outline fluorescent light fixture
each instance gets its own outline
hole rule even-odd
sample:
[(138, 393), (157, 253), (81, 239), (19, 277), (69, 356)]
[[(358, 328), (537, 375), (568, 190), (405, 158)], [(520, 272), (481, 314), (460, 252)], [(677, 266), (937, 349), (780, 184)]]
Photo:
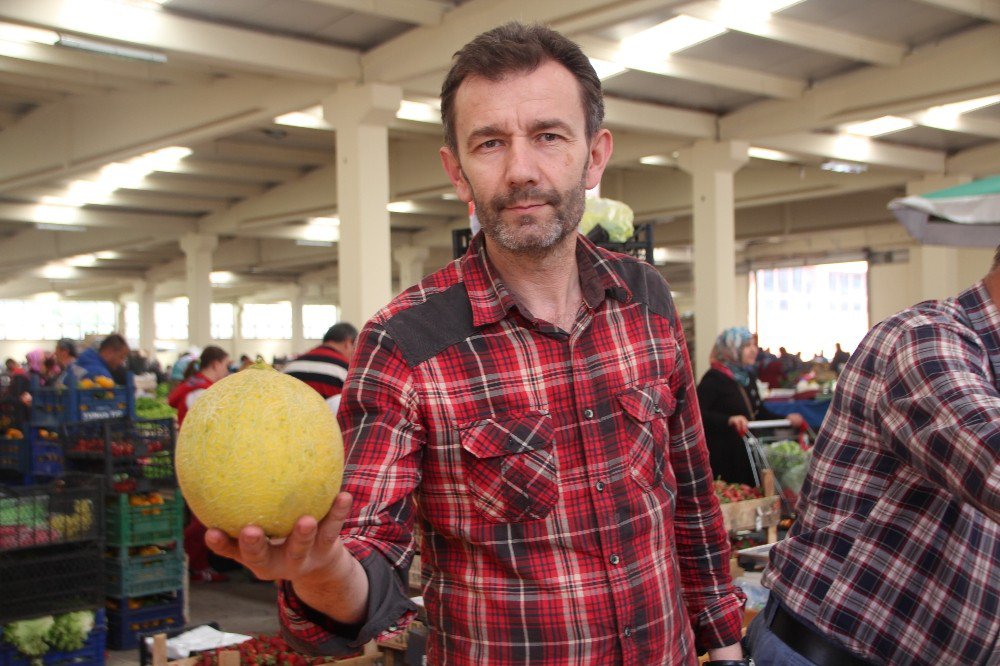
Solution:
[(90, 267), (96, 265), (98, 262), (98, 258), (93, 254), (85, 254), (72, 257), (67, 260), (67, 262), (70, 266), (77, 267)]
[(102, 251), (95, 253), (96, 258), (100, 260), (110, 260), (119, 258), (119, 253), (112, 251)]
[(62, 280), (72, 278), (76, 273), (72, 267), (61, 263), (54, 263), (43, 266), (40, 272), (43, 277), (47, 279)]
[(276, 117), (272, 120), (276, 124), (304, 128), (332, 130), (332, 126), (324, 120), (322, 107), (317, 105), (301, 111), (291, 112)]
[(4, 40), (21, 43), (34, 43), (51, 45), (57, 43), (60, 38), (59, 34), (53, 31), (4, 22), (0, 22), (0, 40)]
[(1000, 95), (987, 96), (959, 102), (931, 107), (922, 115), (921, 121), (931, 126), (946, 129), (957, 127), (959, 117), (964, 114), (999, 103), (1000, 103)]
[(61, 205), (61, 202), (52, 197), (42, 197), (42, 203), (35, 206), (32, 211), (32, 217), (33, 221), (41, 223), (47, 223), (57, 225), (70, 225), (77, 220), (79, 209), (72, 206)]
[(873, 137), (899, 131), (913, 127), (915, 124), (912, 120), (895, 116), (889, 115), (867, 121), (847, 124), (842, 126), (841, 129), (849, 134), (868, 137)]
[(295, 241), (296, 245), (300, 246), (323, 247), (332, 247), (335, 243), (332, 241), (315, 240), (303, 239), (299, 239)]
[(308, 221), (310, 225), (318, 227), (339, 227), (340, 223), (339, 217), (335, 216), (321, 216), (310, 218)]
[(790, 162), (794, 162), (798, 159), (791, 154), (783, 151), (776, 150), (753, 146), (751, 146), (748, 150), (748, 157), (773, 161)]
[(626, 71), (626, 67), (617, 63), (605, 60), (594, 58), (590, 58), (590, 62), (594, 69), (599, 79), (603, 81)]
[(110, 43), (72, 35), (60, 34), (56, 43), (61, 46), (107, 55), (149, 62), (163, 63), (167, 61), (167, 56), (162, 53)]
[(458, 201), (459, 199), (457, 194), (453, 192), (446, 192), (441, 194), (441, 199), (449, 201)]
[(235, 273), (228, 271), (214, 271), (209, 274), (211, 284), (216, 285), (221, 285), (228, 284), (234, 281), (235, 277)]
[(314, 217), (309, 220), (303, 231), (303, 238), (296, 242), (303, 245), (302, 241), (331, 244), (340, 240), (340, 231), (339, 227), (340, 223), (339, 217), (330, 216), (326, 217)]
[(192, 154), (192, 150), (185, 146), (168, 146), (143, 154), (136, 158), (129, 160), (130, 164), (146, 169), (147, 173), (159, 170), (170, 169), (174, 167), (182, 160)]
[(622, 40), (621, 47), (622, 62), (627, 65), (629, 60), (643, 61), (662, 59), (668, 55), (690, 47), (724, 33), (728, 30), (717, 24), (690, 16), (680, 15)]
[(390, 212), (399, 213), (411, 213), (417, 210), (417, 205), (411, 201), (398, 201), (392, 202), (386, 205), (386, 210)]
[(848, 134), (838, 134), (834, 140), (833, 145), (833, 154), (839, 159), (850, 161), (865, 162), (870, 158), (872, 150), (872, 142), (869, 138)]
[(34, 226), (38, 230), (44, 231), (77, 232), (83, 232), (87, 231), (87, 227), (79, 225), (56, 223), (39, 222)]
[(399, 108), (396, 113), (396, 118), (426, 123), (441, 124), (441, 119), (440, 111), (432, 105), (426, 103), (407, 100), (402, 100)]
[(653, 166), (672, 166), (676, 163), (674, 159), (670, 157), (662, 155), (650, 155), (639, 158), (641, 164)]
[(850, 174), (860, 174), (868, 171), (868, 164), (854, 163), (837, 160), (829, 160), (821, 164), (821, 169), (835, 173)]

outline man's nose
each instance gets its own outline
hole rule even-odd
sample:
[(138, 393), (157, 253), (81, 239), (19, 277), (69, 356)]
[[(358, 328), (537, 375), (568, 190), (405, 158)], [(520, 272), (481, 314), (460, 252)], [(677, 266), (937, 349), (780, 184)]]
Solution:
[(539, 177), (537, 159), (530, 140), (522, 137), (517, 137), (511, 141), (507, 154), (507, 179), (509, 184), (521, 186), (527, 184), (533, 185), (538, 183)]

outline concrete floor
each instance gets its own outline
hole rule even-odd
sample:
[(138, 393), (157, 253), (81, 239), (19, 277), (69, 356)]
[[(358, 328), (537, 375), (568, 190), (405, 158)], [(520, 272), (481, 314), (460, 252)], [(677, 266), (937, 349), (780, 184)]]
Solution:
[[(229, 572), (230, 580), (226, 582), (192, 585), (189, 591), (189, 607), (188, 626), (216, 622), (223, 631), (246, 634), (263, 633), (273, 634), (278, 631), (276, 589), (272, 583), (252, 582), (247, 573), (241, 570)], [(106, 666), (134, 666), (140, 663), (139, 650), (120, 651), (108, 650)]]

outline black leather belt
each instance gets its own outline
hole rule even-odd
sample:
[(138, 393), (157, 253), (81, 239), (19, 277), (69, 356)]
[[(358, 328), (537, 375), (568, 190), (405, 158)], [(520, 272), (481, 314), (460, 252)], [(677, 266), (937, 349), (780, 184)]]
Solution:
[(820, 636), (786, 612), (781, 606), (777, 605), (769, 629), (787, 645), (798, 653), (818, 666), (871, 666), (867, 662)]

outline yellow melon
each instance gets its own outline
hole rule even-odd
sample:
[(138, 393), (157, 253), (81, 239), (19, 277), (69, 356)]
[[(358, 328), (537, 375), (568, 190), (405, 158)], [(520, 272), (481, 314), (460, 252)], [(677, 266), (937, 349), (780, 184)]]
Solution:
[(287, 537), (299, 516), (311, 515), (319, 519), (326, 515), (340, 487), (344, 461), (342, 437), (334, 415), (320, 395), (303, 382), (259, 362), (214, 384), (197, 399), (185, 418), (177, 439), (176, 470), (182, 494), (192, 511), (206, 526), (220, 528), (234, 538), (245, 525), (259, 525), (269, 537)]

